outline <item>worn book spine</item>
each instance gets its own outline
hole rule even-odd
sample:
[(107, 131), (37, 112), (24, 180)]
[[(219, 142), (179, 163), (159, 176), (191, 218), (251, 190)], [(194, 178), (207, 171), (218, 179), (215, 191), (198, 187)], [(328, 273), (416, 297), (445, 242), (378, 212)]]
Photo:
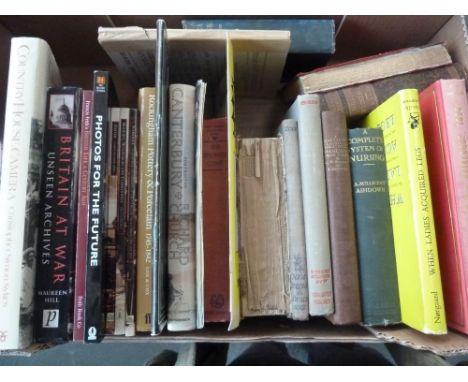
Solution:
[(174, 84), (169, 87), (169, 151), (168, 164), (169, 168), (168, 215), (168, 269), (169, 285), (168, 330), (173, 331), (196, 329), (196, 302), (195, 231), (195, 115), (195, 86)]
[(75, 257), (75, 238), (76, 204), (78, 144), (81, 104), (81, 88), (49, 88), (47, 95), (47, 113), (48, 117), (44, 133), (44, 156), (40, 194), (41, 203), (36, 274), (35, 309), (35, 338), (36, 342), (68, 341), (72, 334), (73, 312), (73, 272)]
[(332, 110), (344, 112), (347, 118), (356, 118), (361, 117), (367, 114), (392, 95), (403, 88), (414, 88), (422, 91), (432, 83), (439, 79), (457, 79), (464, 78), (464, 71), (461, 65), (457, 64), (453, 64), (395, 76), (375, 81), (326, 92), (320, 93), (320, 101), (322, 110)]
[(386, 150), (386, 160), (395, 250), (398, 278), (402, 322), (415, 329), (428, 334), (445, 334), (447, 330), (436, 239), (430, 186), (418, 93), (417, 89), (402, 89), (368, 115), (363, 122), (365, 127), (382, 128)]
[(152, 292), (151, 283), (151, 253), (153, 244), (152, 235), (152, 197), (154, 184), (153, 183), (152, 171), (154, 164), (154, 146), (155, 142), (154, 133), (154, 117), (155, 95), (155, 88), (143, 88), (139, 90), (138, 106), (140, 114), (140, 137), (138, 145), (139, 159), (138, 196), (137, 246), (136, 310), (136, 332), (151, 332), (151, 296)]
[(309, 295), (309, 314), (314, 316), (319, 315), (328, 315), (334, 312), (331, 260), (329, 236), (327, 202), (322, 133), (319, 99), (318, 95), (300, 95), (288, 111), (287, 117), (298, 120), (298, 132), (304, 219)]
[(366, 57), (335, 65), (327, 66), (320, 68), (308, 73), (299, 74), (296, 81), (299, 83), (298, 87), (302, 89), (303, 94), (309, 94), (337, 89), (362, 83), (365, 83), (397, 75), (414, 72), (420, 70), (439, 67), (445, 65), (451, 64), (452, 60), (446, 48), (442, 44), (404, 49)]
[(108, 108), (108, 133), (107, 148), (106, 171), (106, 194), (105, 217), (104, 255), (103, 266), (103, 334), (114, 334), (115, 330), (115, 296), (116, 282), (115, 267), (118, 250), (117, 235), (117, 209), (118, 187), (119, 142), (120, 108)]
[(299, 152), (298, 133), (297, 121), (292, 119), (283, 120), (278, 130), (278, 135), (283, 139), (283, 158), (286, 195), (287, 227), (287, 242), (289, 254), (289, 262), (288, 266), (289, 274), (290, 302), (290, 318), (297, 320), (307, 320), (309, 312), (306, 250), (304, 232), (304, 218), (302, 202), (302, 195)]
[(466, 266), (468, 259), (468, 207), (468, 107), (465, 80), (438, 80), (420, 94), (420, 102), (423, 124), (425, 142), (427, 151), (428, 165), (434, 209), (434, 218), (437, 223), (436, 231), (447, 320), (448, 326), (463, 333), (468, 334), (468, 270)]
[(94, 98), (91, 143), (90, 168), (90, 179), (88, 233), (86, 283), (85, 306), (85, 342), (98, 342), (102, 335), (101, 317), (102, 307), (102, 289), (103, 253), (104, 221), (105, 187), (106, 170), (105, 166), (107, 135), (109, 76), (107, 71), (95, 70), (94, 75)]
[(84, 318), (86, 279), (86, 265), (88, 218), (89, 186), (90, 182), (89, 173), (90, 149), (91, 139), (93, 103), (94, 93), (90, 90), (83, 91), (81, 118), (80, 147), (78, 171), (79, 173), (78, 178), (76, 234), (75, 274), (74, 307), (73, 341), (81, 343), (84, 339)]
[(130, 113), (129, 108), (120, 108), (119, 157), (118, 182), (117, 213), (117, 245), (118, 249), (116, 261), (115, 274), (116, 281), (115, 296), (115, 327), (114, 334), (119, 335), (125, 335), (126, 300), (125, 290), (126, 286), (126, 267), (127, 245), (126, 226), (127, 228), (128, 190), (128, 173), (129, 139), (129, 119)]
[(288, 268), (287, 228), (285, 188), (284, 184), (282, 142), (280, 138), (254, 138), (250, 139), (240, 139), (238, 147), (238, 195), (239, 201), (240, 281), (242, 312), (243, 316), (289, 315), (290, 303)]
[(328, 207), (333, 278), (334, 301), (335, 311), (329, 318), (334, 324), (342, 325), (355, 324), (361, 322), (361, 309), (358, 268), (354, 219), (352, 189), (348, 147), (348, 136), (346, 119), (343, 113), (332, 111), (324, 111), (322, 115), (323, 139), (325, 162)]
[(59, 72), (49, 46), (45, 41), (35, 38), (12, 38), (11, 43), (3, 142), (4, 146), (1, 176), (0, 199), (0, 209), (2, 213), (0, 224), (0, 350), (25, 348), (30, 345), (33, 339), (34, 289), (38, 229), (39, 225), (39, 190), (41, 177), (43, 136), (46, 107), (46, 91), (49, 86), (60, 86)]
[(135, 336), (136, 291), (136, 232), (138, 181), (138, 153), (137, 149), (138, 137), (138, 110), (131, 108), (129, 116), (129, 130), (128, 173), (127, 210), (127, 214), (126, 218), (127, 222), (126, 231), (126, 258), (125, 262), (126, 266), (125, 283), (126, 312), (125, 317), (125, 336)]
[(228, 322), (230, 318), (229, 301), (229, 231), (228, 178), (227, 123), (227, 118), (205, 119), (203, 129), (203, 236), (204, 258), (204, 277), (203, 281), (204, 293), (204, 316), (205, 322)]
[(386, 325), (395, 324), (401, 321), (398, 285), (389, 198), (385, 156), (385, 149), (382, 131), (377, 129), (359, 128), (353, 128), (348, 131), (349, 143), (349, 151), (352, 179), (352, 186), (358, 257), (362, 314), (362, 321), (364, 325)]

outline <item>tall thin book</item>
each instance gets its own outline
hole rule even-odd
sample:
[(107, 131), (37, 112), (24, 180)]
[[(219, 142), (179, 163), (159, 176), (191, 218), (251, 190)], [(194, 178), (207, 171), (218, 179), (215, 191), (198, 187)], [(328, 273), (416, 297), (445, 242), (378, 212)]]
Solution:
[(319, 97), (314, 94), (311, 95), (299, 95), (287, 113), (287, 117), (297, 120), (298, 126), (299, 150), (305, 233), (309, 297), (309, 315), (329, 315), (334, 312), (331, 261), (325, 174), (322, 131)]
[(465, 80), (457, 80), (438, 80), (420, 94), (420, 100), (425, 142), (427, 149), (428, 164), (434, 208), (434, 216), (437, 222), (436, 230), (448, 327), (468, 334), (468, 269), (466, 265), (468, 261), (468, 211), (466, 203), (468, 199), (468, 109)]
[(167, 116), (168, 74), (166, 39), (167, 35), (166, 25), (163, 19), (158, 19), (156, 25), (157, 36), (156, 43), (155, 84), (156, 89), (155, 110), (155, 158), (153, 172), (154, 191), (153, 195), (152, 232), (153, 243), (152, 254), (152, 304), (151, 327), (151, 335), (158, 335), (166, 324), (166, 318), (167, 314), (165, 294), (166, 286), (167, 252), (167, 193), (168, 189), (167, 172), (167, 151), (168, 131)]
[(447, 332), (435, 230), (430, 186), (420, 109), (418, 91), (414, 89), (404, 89), (392, 96), (368, 115), (363, 122), (363, 126), (382, 129), (386, 148), (386, 164), (389, 183), (389, 198), (391, 210), (402, 322), (415, 329), (428, 334), (443, 334)]

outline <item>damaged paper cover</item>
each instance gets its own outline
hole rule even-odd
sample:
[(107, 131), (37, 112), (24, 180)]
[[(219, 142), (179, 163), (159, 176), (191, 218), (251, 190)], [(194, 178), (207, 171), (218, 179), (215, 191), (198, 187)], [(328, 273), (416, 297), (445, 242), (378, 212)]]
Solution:
[(277, 138), (240, 139), (238, 164), (240, 235), (240, 279), (242, 316), (279, 315), (288, 315), (290, 306), (289, 295), (287, 264), (288, 258), (286, 228), (285, 193), (283, 172), (282, 153), (283, 148), (281, 140)]

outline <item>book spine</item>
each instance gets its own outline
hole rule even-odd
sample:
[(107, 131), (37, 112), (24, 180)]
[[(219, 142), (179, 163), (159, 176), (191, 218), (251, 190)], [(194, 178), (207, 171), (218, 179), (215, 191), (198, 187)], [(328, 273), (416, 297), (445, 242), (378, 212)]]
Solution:
[(136, 332), (150, 332), (151, 328), (151, 253), (153, 244), (152, 235), (152, 208), (153, 184), (152, 171), (154, 164), (154, 120), (155, 88), (144, 88), (139, 90), (139, 98), (138, 102), (141, 119), (140, 120), (139, 158), (138, 201), (137, 244), (137, 267), (136, 290), (137, 294), (136, 299)]
[(118, 187), (119, 142), (120, 108), (108, 108), (108, 133), (107, 148), (106, 171), (106, 193), (105, 216), (104, 254), (103, 267), (103, 334), (115, 334), (115, 312), (116, 268), (116, 260), (118, 251), (117, 232), (117, 209)]
[[(277, 138), (254, 138), (239, 140), (238, 173), (239, 223), (240, 273), (240, 282), (242, 313), (244, 317), (254, 316), (285, 315), (290, 315), (288, 263), (286, 202), (284, 179), (283, 148), (281, 139)], [(257, 240), (260, 236), (266, 240)]]
[(363, 122), (366, 126), (382, 128), (386, 149), (387, 175), (389, 182), (389, 191), (397, 268), (400, 299), (402, 321), (409, 326), (424, 333), (437, 334), (446, 334), (446, 326), (437, 247), (435, 235), (433, 213), (424, 140), (420, 113), (418, 91), (414, 89), (404, 89), (395, 94), (367, 116)]
[(441, 269), (445, 306), (448, 326), (464, 333), (468, 333), (468, 268), (463, 264), (468, 255), (468, 241), (464, 233), (468, 228), (468, 211), (466, 207), (468, 199), (468, 106), (464, 80), (442, 80), (435, 83), (420, 94), (420, 103), (423, 125), (435, 221), (437, 222), (436, 231), (440, 265)]
[(11, 45), (3, 143), (4, 151), (1, 175), (0, 206), (1, 213), (0, 226), (0, 350), (25, 348), (33, 339), (34, 289), (39, 211), (39, 190), (41, 177), (43, 133), (46, 107), (46, 90), (48, 86), (59, 86), (59, 81), (55, 82), (51, 76), (55, 64), (49, 47), (43, 40), (32, 38), (13, 38)]
[(94, 94), (93, 91), (83, 91), (80, 140), (79, 166), (77, 202), (76, 254), (75, 257), (75, 278), (74, 301), (74, 315), (73, 338), (75, 342), (84, 340), (84, 306), (85, 296), (86, 274), (87, 235), (88, 223), (89, 180), (89, 172), (90, 150), (93, 103)]
[(96, 342), (100, 340), (102, 333), (101, 326), (102, 294), (103, 248), (104, 222), (105, 184), (106, 170), (105, 166), (107, 135), (108, 103), (109, 72), (96, 70), (94, 74), (94, 98), (91, 143), (90, 168), (90, 179), (88, 233), (86, 283), (85, 304), (85, 342)]
[(356, 226), (356, 239), (358, 254), (362, 315), (362, 321), (364, 325), (388, 325), (397, 323), (401, 321), (397, 274), (388, 188), (385, 153), (382, 129), (355, 128), (348, 131), (349, 150), (352, 178), (352, 187), (354, 206), (354, 215)]
[[(468, 189), (468, 106), (465, 80), (440, 81), (443, 98), (443, 102), (446, 113), (446, 122), (447, 148), (449, 152), (450, 158), (449, 162), (451, 166), (452, 202), (456, 209), (454, 212), (454, 221), (458, 239), (458, 256), (457, 256), (460, 281), (454, 288), (461, 299), (460, 304), (447, 310), (450, 314), (450, 322), (454, 316), (453, 312), (455, 309), (463, 311), (460, 316), (464, 318), (464, 325), (459, 325), (458, 330), (463, 329), (464, 333), (468, 334), (468, 238), (466, 234), (468, 231)], [(447, 253), (442, 254), (446, 257)], [(453, 275), (449, 277), (452, 279)]]
[(287, 220), (287, 233), (289, 257), (289, 267), (290, 301), (291, 304), (290, 313), (291, 318), (295, 320), (307, 320), (309, 309), (308, 292), (306, 252), (304, 232), (304, 217), (303, 213), (301, 181), (299, 151), (298, 134), (297, 121), (292, 119), (283, 120), (279, 128), (279, 136), (281, 136), (283, 141), (283, 156), (286, 192)]
[(413, 73), (403, 74), (363, 84), (346, 87), (341, 89), (320, 93), (320, 99), (322, 110), (332, 110), (344, 112), (347, 118), (356, 118), (361, 117), (372, 111), (377, 106), (402, 88), (414, 88), (422, 91), (437, 79), (464, 78), (463, 69), (458, 64), (454, 64), (435, 68), (418, 71)]
[(130, 109), (129, 120), (129, 144), (128, 171), (127, 214), (127, 219), (126, 236), (127, 241), (126, 262), (125, 288), (126, 304), (125, 327), (125, 336), (135, 336), (136, 291), (136, 237), (138, 181), (138, 153), (137, 149), (138, 139), (138, 111), (135, 109)]
[(302, 192), (307, 263), (309, 298), (309, 314), (314, 316), (331, 314), (334, 310), (333, 301), (333, 293), (327, 205), (323, 148), (322, 131), (319, 99), (317, 95), (303, 95), (298, 97), (288, 113), (288, 118), (295, 118), (298, 122), (298, 129)]
[(203, 221), (204, 277), (203, 283), (204, 289), (204, 316), (205, 322), (228, 322), (230, 318), (229, 303), (229, 230), (228, 177), (227, 118), (204, 120), (203, 133), (203, 165)]
[(115, 311), (115, 335), (125, 335), (126, 300), (126, 268), (127, 246), (126, 228), (127, 228), (128, 187), (129, 183), (128, 178), (129, 128), (129, 122), (130, 112), (128, 108), (120, 108), (119, 156), (118, 195), (117, 222), (117, 241), (118, 251), (115, 270), (116, 274), (116, 288), (115, 292), (116, 296)]
[[(422, 238), (416, 241), (421, 273), (422, 298), (425, 326), (422, 330), (427, 333), (438, 334), (446, 334), (447, 331), (439, 265), (431, 195), (421, 117), (418, 92), (416, 90), (401, 93), (402, 113), (404, 140), (404, 149), (407, 154), (408, 176), (412, 187), (410, 196), (412, 202), (415, 219), (413, 221), (416, 238)], [(398, 202), (390, 194), (390, 204)], [(386, 150), (392, 150), (391, 146)]]
[(170, 85), (169, 92), (169, 201), (168, 209), (169, 216), (168, 225), (168, 259), (169, 293), (168, 330), (174, 331), (196, 329), (196, 300), (195, 290), (196, 286), (195, 259), (195, 123), (195, 86), (177, 85)]
[(155, 116), (154, 120), (155, 134), (155, 159), (152, 178), (154, 182), (152, 221), (152, 237), (153, 241), (152, 254), (152, 299), (151, 336), (158, 335), (163, 329), (167, 322), (167, 308), (166, 287), (168, 283), (167, 277), (168, 227), (168, 142), (169, 130), (167, 118), (168, 82), (167, 35), (167, 28), (164, 20), (158, 19), (156, 23), (156, 46), (155, 69), (155, 87), (157, 91), (155, 101)]
[(332, 111), (324, 111), (322, 115), (323, 139), (325, 162), (328, 207), (332, 264), (333, 274), (334, 301), (335, 311), (329, 318), (334, 323), (339, 325), (358, 324), (361, 320), (361, 308), (359, 284), (358, 265), (355, 234), (354, 218), (351, 177), (348, 148), (348, 139), (346, 119), (343, 113)]
[(49, 88), (47, 95), (47, 111), (48, 119), (44, 133), (44, 155), (40, 196), (41, 202), (36, 275), (35, 310), (35, 338), (37, 342), (60, 341), (67, 341), (72, 333), (71, 331), (73, 318), (70, 314), (73, 306), (73, 265), (75, 258), (75, 234), (76, 184), (78, 152), (77, 152), (80, 117), (81, 95), (81, 88)]

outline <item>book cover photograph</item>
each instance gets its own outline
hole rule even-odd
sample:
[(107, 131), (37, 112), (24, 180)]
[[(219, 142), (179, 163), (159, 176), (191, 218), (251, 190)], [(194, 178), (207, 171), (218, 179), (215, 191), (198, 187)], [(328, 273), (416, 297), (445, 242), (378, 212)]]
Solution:
[(81, 109), (81, 88), (51, 88), (48, 92), (47, 108), (48, 114), (44, 135), (44, 151), (43, 174), (40, 192), (41, 204), (36, 279), (35, 320), (35, 337), (38, 342), (56, 341), (67, 341), (72, 333), (73, 317), (71, 313), (73, 304), (73, 268), (75, 260), (75, 237), (77, 174), (75, 170), (78, 159), (78, 152), (77, 148)]

